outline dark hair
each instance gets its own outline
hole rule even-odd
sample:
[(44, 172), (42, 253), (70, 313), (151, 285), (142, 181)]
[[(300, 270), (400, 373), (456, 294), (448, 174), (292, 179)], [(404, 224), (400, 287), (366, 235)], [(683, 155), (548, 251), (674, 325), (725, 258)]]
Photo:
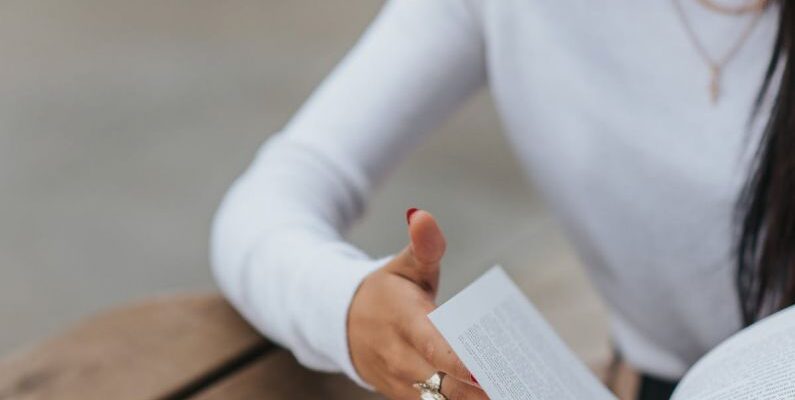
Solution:
[[(793, 63), (795, 39), (795, 3), (787, 0), (778, 0), (776, 5), (780, 10), (779, 27), (772, 54), (754, 109), (754, 117), (758, 116), (766, 95), (775, 93), (770, 112), (748, 180), (738, 202), (739, 220), (736, 282), (738, 290), (743, 321), (747, 325), (772, 312), (795, 303), (795, 67)], [(772, 87), (779, 77), (781, 81), (777, 88)]]

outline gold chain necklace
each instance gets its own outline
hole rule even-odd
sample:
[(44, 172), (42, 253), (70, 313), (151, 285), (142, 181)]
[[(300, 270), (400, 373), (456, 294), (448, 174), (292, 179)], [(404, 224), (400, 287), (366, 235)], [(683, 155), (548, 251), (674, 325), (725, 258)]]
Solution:
[(754, 0), (749, 3), (735, 6), (730, 6), (719, 4), (714, 0), (698, 0), (699, 3), (706, 8), (719, 13), (731, 15), (740, 15), (755, 12), (760, 12), (766, 7), (770, 0)]
[[(748, 38), (761, 17), (763, 8), (755, 9), (755, 14), (741, 35), (735, 43), (722, 57), (716, 58), (712, 57), (696, 33), (688, 19), (680, 0), (673, 0), (674, 7), (691, 42), (700, 56), (707, 65), (710, 71), (710, 82), (708, 87), (710, 98), (713, 104), (716, 104), (720, 95), (720, 82), (722, 70), (734, 57), (742, 47)], [(708, 0), (701, 0), (703, 5)]]

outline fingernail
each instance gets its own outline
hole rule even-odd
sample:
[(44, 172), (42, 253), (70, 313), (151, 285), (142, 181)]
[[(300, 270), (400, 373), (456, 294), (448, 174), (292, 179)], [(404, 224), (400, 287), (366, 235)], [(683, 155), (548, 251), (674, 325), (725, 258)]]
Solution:
[(470, 372), (470, 378), (471, 380), (474, 384), (479, 386), (479, 384), (475, 377)]
[(410, 226), (411, 221), (411, 217), (417, 210), (418, 212), (418, 208), (409, 208), (406, 212), (406, 216), (407, 224), (409, 224)]

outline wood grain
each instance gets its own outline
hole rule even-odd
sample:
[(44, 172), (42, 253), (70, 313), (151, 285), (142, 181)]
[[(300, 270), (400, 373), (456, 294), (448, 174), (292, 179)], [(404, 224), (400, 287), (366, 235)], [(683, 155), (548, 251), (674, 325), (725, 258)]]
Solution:
[(83, 322), (61, 335), (0, 361), (0, 400), (38, 400), (42, 399), (85, 400), (159, 400), (183, 397), (202, 384), (202, 380), (211, 379), (251, 357), (266, 351), (268, 343), (239, 317), (237, 313), (217, 294), (203, 294), (162, 297), (107, 312)]
[(336, 400), (380, 400), (385, 398), (378, 395), (364, 390), (342, 375), (332, 375), (310, 371), (300, 366), (290, 353), (281, 349), (271, 353), (232, 376), (192, 398), (190, 400), (246, 400), (255, 399), (278, 400), (313, 399)]

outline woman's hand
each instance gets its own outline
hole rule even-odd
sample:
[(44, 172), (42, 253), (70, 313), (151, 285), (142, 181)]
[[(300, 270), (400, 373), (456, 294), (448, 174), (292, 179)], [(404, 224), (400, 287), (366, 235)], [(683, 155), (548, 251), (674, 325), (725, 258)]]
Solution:
[(368, 276), (363, 282), (353, 299), (348, 318), (348, 339), (353, 363), (361, 378), (391, 399), (400, 400), (419, 400), (419, 392), (411, 386), (414, 382), (423, 381), (437, 371), (446, 372), (441, 391), (449, 400), (484, 400), (488, 398), (476, 384), (467, 369), (428, 319), (427, 314), (436, 308), (435, 301), (438, 286), (440, 263), (446, 244), (443, 234), (431, 214), (422, 210), (408, 214), (410, 244), (387, 265)]

